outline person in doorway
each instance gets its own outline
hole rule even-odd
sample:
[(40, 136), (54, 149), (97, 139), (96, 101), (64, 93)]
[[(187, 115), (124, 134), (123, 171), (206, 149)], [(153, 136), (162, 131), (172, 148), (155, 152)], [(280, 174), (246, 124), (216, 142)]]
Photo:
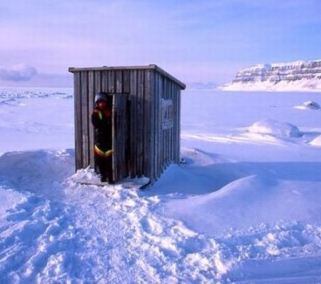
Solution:
[(92, 123), (94, 127), (94, 134), (95, 140), (94, 149), (95, 163), (98, 169), (101, 178), (101, 182), (105, 182), (108, 181), (108, 183), (113, 184), (114, 183), (112, 169), (112, 152), (113, 154), (112, 145), (112, 100), (108, 98), (107, 94), (103, 93), (98, 93), (95, 97), (95, 107), (92, 114)]

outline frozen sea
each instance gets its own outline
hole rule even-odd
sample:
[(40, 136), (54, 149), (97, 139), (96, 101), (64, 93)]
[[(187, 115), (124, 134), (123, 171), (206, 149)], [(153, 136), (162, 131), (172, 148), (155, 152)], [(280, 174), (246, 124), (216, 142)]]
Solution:
[(302, 107), (306, 101), (314, 101), (321, 106), (321, 93), (306, 92), (233, 92), (210, 90), (187, 90), (182, 93), (181, 154), (184, 163), (170, 166), (159, 180), (147, 191), (141, 192), (134, 187), (128, 188), (121, 184), (103, 187), (79, 185), (76, 179), (95, 176), (91, 170), (84, 170), (74, 174), (73, 89), (30, 89), (0, 88), (0, 283), (66, 283), (241, 283), (321, 283), (321, 110)]

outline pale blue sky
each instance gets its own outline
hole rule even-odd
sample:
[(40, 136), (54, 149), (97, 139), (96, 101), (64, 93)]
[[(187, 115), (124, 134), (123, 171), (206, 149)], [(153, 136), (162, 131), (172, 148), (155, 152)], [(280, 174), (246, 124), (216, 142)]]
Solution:
[[(68, 66), (137, 65), (155, 63), (185, 82), (207, 81), (222, 82), (230, 81), (237, 70), (251, 64), (316, 59), (321, 59), (321, 0), (256, 0), (176, 1), (172, 0), (156, 1), (143, 0), (139, 1), (77, 0), (62, 1), (58, 0), (0, 0), (0, 76), (10, 81), (1, 81), (1, 85), (7, 84), (61, 85), (68, 84), (69, 79), (65, 79)], [(12, 66), (22, 64), (35, 68), (38, 73), (29, 80), (15, 80), (15, 73), (11, 72)], [(26, 67), (27, 74), (36, 74)], [(24, 74), (18, 78), (27, 78)]]

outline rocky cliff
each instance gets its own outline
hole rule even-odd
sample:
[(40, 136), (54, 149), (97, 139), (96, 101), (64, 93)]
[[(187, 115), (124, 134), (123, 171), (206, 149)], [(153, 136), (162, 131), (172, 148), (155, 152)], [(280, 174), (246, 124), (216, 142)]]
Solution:
[(256, 65), (239, 71), (232, 82), (222, 87), (225, 90), (274, 90), (278, 91), (289, 90), (293, 91), (310, 90), (321, 90), (321, 60), (316, 60), (312, 61), (299, 61), (287, 63), (267, 64)]

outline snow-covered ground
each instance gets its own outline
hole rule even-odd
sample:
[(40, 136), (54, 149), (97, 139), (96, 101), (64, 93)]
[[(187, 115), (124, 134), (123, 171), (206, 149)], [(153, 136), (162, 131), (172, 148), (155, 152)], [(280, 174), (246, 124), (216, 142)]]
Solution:
[(82, 176), (90, 177), (94, 174), (88, 169), (74, 174), (73, 127), (73, 102), (71, 89), (0, 89), (0, 283), (34, 282), (45, 283), (69, 282), (136, 283), (321, 283), (321, 110), (295, 107), (309, 100), (321, 104), (321, 93), (287, 93), (196, 91), (182, 93), (182, 152), (183, 164), (170, 166), (161, 178), (147, 191), (140, 192), (134, 188), (120, 184), (104, 187), (79, 185), (75, 181)]

